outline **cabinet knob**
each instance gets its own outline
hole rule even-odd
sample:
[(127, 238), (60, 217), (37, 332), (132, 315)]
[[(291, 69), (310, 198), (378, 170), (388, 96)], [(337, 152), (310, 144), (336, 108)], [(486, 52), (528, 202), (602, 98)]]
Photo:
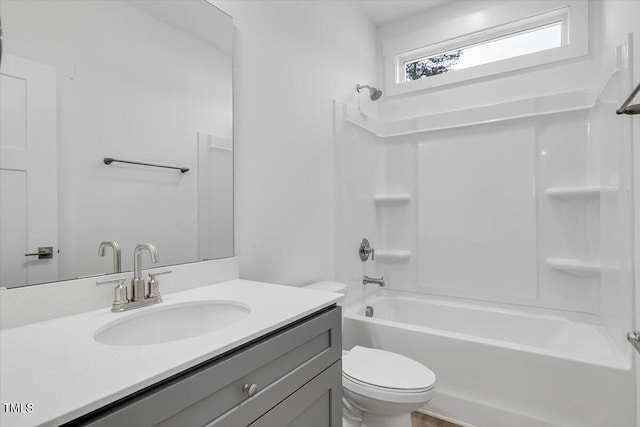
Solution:
[(248, 395), (248, 397), (252, 397), (256, 394), (258, 390), (258, 386), (255, 384), (244, 384), (243, 387), (242, 391)]

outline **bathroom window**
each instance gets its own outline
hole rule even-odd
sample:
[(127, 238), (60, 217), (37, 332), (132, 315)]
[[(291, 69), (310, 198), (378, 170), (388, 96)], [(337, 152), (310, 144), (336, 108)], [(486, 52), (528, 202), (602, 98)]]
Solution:
[(567, 0), (565, 1), (551, 0), (547, 2), (513, 2), (462, 17), (454, 22), (443, 22), (419, 32), (385, 41), (383, 45), (385, 64), (387, 95), (393, 95), (426, 89), (550, 63), (588, 54), (588, 2)]
[(562, 21), (551, 24), (493, 39), (484, 42), (466, 46), (445, 52), (414, 60), (404, 62), (405, 80), (410, 81), (481, 65), (562, 46), (563, 42), (562, 31)]

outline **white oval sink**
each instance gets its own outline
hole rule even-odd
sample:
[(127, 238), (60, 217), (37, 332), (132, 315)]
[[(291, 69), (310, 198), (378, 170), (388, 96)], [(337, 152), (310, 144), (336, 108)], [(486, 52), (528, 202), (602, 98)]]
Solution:
[(96, 341), (105, 344), (123, 346), (146, 345), (163, 343), (191, 338), (230, 326), (249, 315), (251, 309), (248, 305), (234, 301), (218, 301), (210, 300), (175, 304), (131, 314), (124, 318), (115, 320), (97, 330), (93, 337)]

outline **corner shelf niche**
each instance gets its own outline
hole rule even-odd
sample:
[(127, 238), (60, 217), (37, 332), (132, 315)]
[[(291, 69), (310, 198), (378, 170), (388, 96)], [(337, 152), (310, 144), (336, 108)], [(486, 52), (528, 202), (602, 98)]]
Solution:
[(394, 205), (405, 204), (409, 202), (412, 198), (412, 194), (378, 194), (374, 196), (374, 201), (376, 205)]
[(590, 276), (594, 276), (599, 275), (603, 269), (600, 263), (596, 262), (587, 262), (576, 259), (560, 258), (548, 258), (546, 261), (547, 265), (557, 270), (577, 275)]
[(577, 202), (585, 202), (593, 200), (599, 200), (602, 192), (615, 192), (617, 189), (611, 187), (589, 186), (577, 186), (575, 187), (555, 187), (547, 189), (545, 193), (550, 197), (556, 199)]
[(408, 261), (411, 257), (413, 253), (409, 250), (405, 250), (396, 249), (392, 250), (375, 250), (375, 260), (384, 263), (390, 263)]

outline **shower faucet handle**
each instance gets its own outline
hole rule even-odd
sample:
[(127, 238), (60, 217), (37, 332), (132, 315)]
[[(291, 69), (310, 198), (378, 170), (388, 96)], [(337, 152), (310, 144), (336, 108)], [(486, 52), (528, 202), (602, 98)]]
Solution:
[(364, 238), (363, 238), (361, 244), (360, 242), (359, 254), (361, 261), (365, 262), (368, 258), (371, 253), (371, 258), (373, 262), (375, 259), (375, 249), (371, 248), (368, 239)]

